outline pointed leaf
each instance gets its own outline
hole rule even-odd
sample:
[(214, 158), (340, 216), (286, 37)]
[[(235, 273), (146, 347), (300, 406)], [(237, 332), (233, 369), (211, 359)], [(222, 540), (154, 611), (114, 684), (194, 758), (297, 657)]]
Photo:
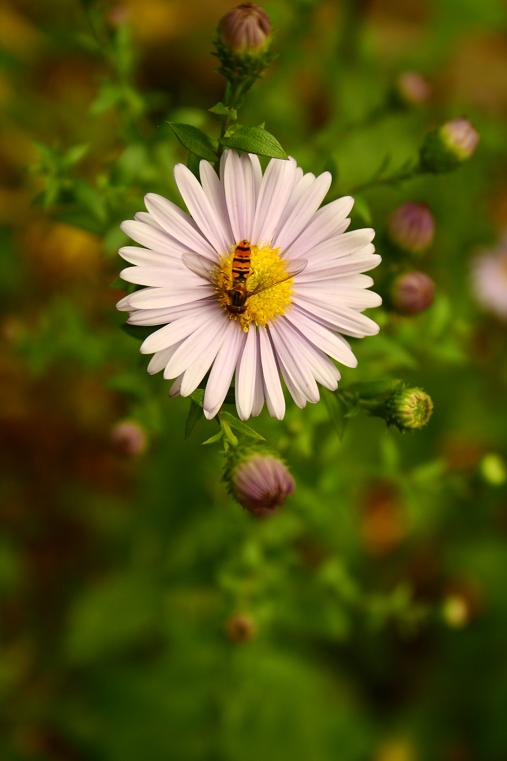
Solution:
[(260, 127), (236, 127), (233, 132), (222, 139), (222, 144), (227, 147), (268, 157), (283, 159), (289, 158), (286, 153), (276, 138), (266, 130)]
[(188, 124), (181, 124), (169, 122), (169, 126), (182, 145), (192, 153), (199, 157), (212, 162), (216, 161), (217, 155), (211, 139), (206, 134), (196, 127)]

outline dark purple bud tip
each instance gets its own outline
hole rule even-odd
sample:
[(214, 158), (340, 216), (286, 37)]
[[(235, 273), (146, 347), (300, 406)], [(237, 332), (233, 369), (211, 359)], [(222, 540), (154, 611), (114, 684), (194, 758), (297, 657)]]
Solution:
[(433, 241), (435, 230), (435, 224), (433, 216), (428, 206), (424, 203), (406, 202), (393, 211), (388, 221), (388, 230), (390, 239), (401, 249), (411, 253), (420, 253), (427, 249)]
[(238, 464), (232, 472), (232, 492), (239, 503), (252, 514), (259, 517), (264, 517), (273, 513), (278, 507), (282, 506), (288, 496), (293, 493), (295, 486), (294, 480), (284, 463), (273, 455), (256, 453), (249, 456)]
[(435, 290), (435, 286), (433, 280), (423, 272), (415, 271), (403, 273), (394, 280), (392, 287), (392, 302), (397, 311), (405, 315), (414, 315), (424, 311), (433, 303)]

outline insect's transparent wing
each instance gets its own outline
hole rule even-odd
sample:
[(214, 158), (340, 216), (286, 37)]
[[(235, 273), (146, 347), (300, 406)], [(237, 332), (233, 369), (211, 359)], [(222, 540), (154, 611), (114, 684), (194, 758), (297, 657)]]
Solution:
[(289, 277), (293, 277), (301, 273), (307, 266), (308, 260), (301, 258), (297, 259), (284, 261), (286, 269), (289, 275)]
[(287, 281), (304, 270), (308, 264), (308, 260), (304, 259), (296, 259), (285, 262), (285, 266), (288, 274), (281, 279), (277, 280), (261, 281), (251, 292), (247, 293), (249, 297), (256, 295), (268, 289)]
[(214, 283), (215, 266), (206, 258), (196, 253), (187, 252), (182, 255), (182, 261), (187, 268), (195, 274), (211, 283)]

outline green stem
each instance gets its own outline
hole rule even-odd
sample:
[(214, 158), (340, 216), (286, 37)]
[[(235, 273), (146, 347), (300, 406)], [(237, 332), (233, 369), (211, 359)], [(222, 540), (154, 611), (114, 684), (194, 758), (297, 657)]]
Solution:
[(373, 177), (372, 179), (364, 183), (362, 183), (351, 188), (349, 192), (353, 194), (359, 192), (369, 189), (384, 186), (395, 185), (402, 182), (422, 176), (428, 173), (427, 170), (423, 169), (418, 162), (411, 167), (403, 168), (390, 175)]

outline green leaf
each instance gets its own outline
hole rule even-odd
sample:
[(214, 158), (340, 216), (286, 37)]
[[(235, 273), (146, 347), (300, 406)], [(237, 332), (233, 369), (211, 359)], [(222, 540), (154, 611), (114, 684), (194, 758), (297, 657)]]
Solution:
[(260, 127), (236, 127), (233, 132), (222, 139), (222, 144), (227, 147), (268, 157), (283, 159), (289, 158), (286, 153), (276, 138), (271, 133)]
[(187, 417), (185, 424), (185, 434), (184, 432), (185, 439), (189, 438), (197, 423), (202, 419), (203, 415), (201, 406), (191, 399), (189, 411)]
[(226, 106), (223, 102), (219, 102), (207, 110), (211, 113), (218, 116), (225, 117), (229, 117), (234, 120), (237, 118), (237, 110), (234, 108)]
[(200, 158), (195, 154), (190, 152), (188, 156), (187, 162), (187, 166), (197, 179), (201, 178), (200, 177)]
[(217, 157), (215, 149), (211, 140), (206, 134), (196, 127), (188, 124), (181, 124), (169, 122), (168, 124), (180, 143), (192, 153), (201, 158), (214, 162)]
[(265, 438), (252, 428), (229, 413), (225, 411), (220, 413), (220, 419), (228, 424), (233, 429), (248, 437), (261, 441), (265, 441)]
[(203, 442), (202, 441), (202, 446), (209, 445), (216, 443), (221, 440), (223, 436), (223, 432), (221, 429), (218, 433), (212, 436)]

